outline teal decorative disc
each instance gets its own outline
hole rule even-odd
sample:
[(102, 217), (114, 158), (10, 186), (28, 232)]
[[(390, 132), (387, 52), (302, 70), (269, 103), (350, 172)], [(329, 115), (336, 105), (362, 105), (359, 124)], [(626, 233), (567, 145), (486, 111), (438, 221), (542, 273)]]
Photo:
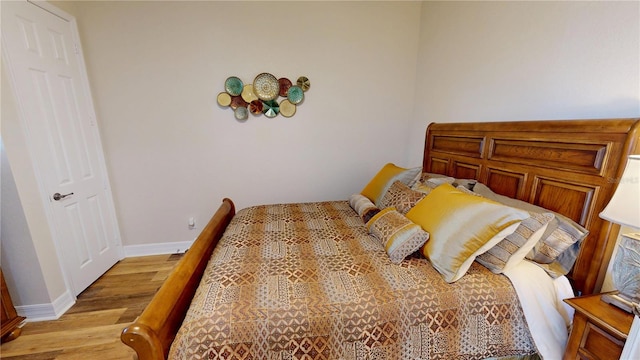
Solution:
[(228, 78), (227, 78), (225, 82), (225, 90), (228, 94), (232, 96), (236, 96), (241, 94), (244, 86), (242, 80), (237, 77), (233, 76)]
[(287, 99), (293, 104), (297, 104), (301, 102), (304, 98), (304, 92), (301, 87), (297, 86), (292, 86), (288, 89), (287, 94)]
[(264, 115), (270, 118), (277, 116), (280, 110), (279, 108), (279, 104), (275, 101), (273, 100), (269, 100), (271, 101), (264, 101), (263, 104), (263, 109), (262, 111)]

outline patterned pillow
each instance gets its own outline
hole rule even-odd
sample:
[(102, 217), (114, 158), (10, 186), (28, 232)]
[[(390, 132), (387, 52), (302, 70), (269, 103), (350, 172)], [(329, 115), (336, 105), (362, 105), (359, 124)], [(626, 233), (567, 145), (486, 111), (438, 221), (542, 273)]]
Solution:
[(423, 172), (420, 177), (419, 181), (425, 184), (429, 183), (434, 187), (435, 187), (444, 183), (447, 183), (452, 184), (455, 180), (455, 178), (440, 174)]
[(464, 193), (475, 196), (483, 196), (479, 194), (474, 192), (466, 187), (467, 186), (461, 185), (457, 185), (456, 188), (457, 189)]
[(421, 248), (429, 238), (429, 234), (423, 230), (420, 226), (412, 222), (394, 208), (390, 207), (382, 210), (370, 219), (366, 226), (369, 232), (381, 241), (391, 261), (396, 264), (401, 262), (409, 255)]
[(514, 232), (521, 222), (530, 215), (525, 211), (513, 208), (491, 201), (479, 196), (470, 195), (456, 189), (451, 184), (442, 184), (416, 204), (407, 214), (407, 218), (420, 225), (430, 234), (430, 240), (422, 247), (422, 252), (431, 262), (435, 269), (439, 271), (446, 282), (454, 282), (461, 278), (469, 268), (477, 256), (487, 251), (508, 235)]
[(561, 256), (564, 252), (570, 248), (577, 242), (582, 240), (588, 233), (580, 233), (575, 227), (569, 226), (564, 222), (558, 222), (555, 229), (545, 238), (536, 244), (526, 257), (535, 262), (543, 264), (548, 264), (553, 262)]
[(396, 207), (397, 211), (404, 215), (419, 201), (427, 194), (413, 190), (403, 183), (399, 181), (395, 181), (389, 188), (380, 201), (380, 208)]
[(444, 175), (440, 174), (432, 173), (422, 173), (419, 180), (416, 185), (417, 186), (411, 187), (415, 190), (421, 191), (422, 190), (415, 187), (422, 185), (423, 187), (427, 186), (425, 193), (427, 193), (434, 188), (445, 183), (450, 184), (457, 188), (461, 186), (471, 191), (478, 180), (473, 179), (458, 179)]
[(412, 190), (420, 192), (426, 195), (430, 193), (436, 186), (430, 185), (426, 183), (420, 182), (422, 181), (417, 181), (411, 188)]
[(349, 202), (350, 206), (355, 210), (365, 223), (369, 221), (374, 215), (380, 211), (368, 198), (360, 194), (354, 194), (350, 197)]
[(530, 212), (530, 217), (522, 221), (516, 230), (486, 252), (478, 256), (475, 261), (477, 261), (495, 273), (500, 273), (517, 264), (523, 260), (527, 254), (541, 238), (549, 223), (555, 216), (551, 213), (536, 213)]
[(391, 163), (388, 163), (374, 176), (361, 192), (361, 194), (367, 197), (379, 207), (380, 201), (391, 185), (398, 180), (407, 185), (412, 187), (421, 171), (421, 167), (418, 167), (410, 169), (401, 168)]
[[(582, 240), (588, 235), (588, 230), (561, 214), (553, 213), (554, 217), (548, 225), (541, 239), (535, 244), (533, 249), (526, 256), (526, 258), (535, 262), (542, 264), (547, 264), (556, 263), (551, 268), (561, 272), (565, 275), (570, 271), (577, 257)], [(520, 200), (514, 199), (501, 195), (495, 193), (485, 185), (481, 183), (477, 183), (474, 188), (473, 191), (487, 198), (504, 204), (531, 212), (543, 213), (550, 211), (543, 208)]]

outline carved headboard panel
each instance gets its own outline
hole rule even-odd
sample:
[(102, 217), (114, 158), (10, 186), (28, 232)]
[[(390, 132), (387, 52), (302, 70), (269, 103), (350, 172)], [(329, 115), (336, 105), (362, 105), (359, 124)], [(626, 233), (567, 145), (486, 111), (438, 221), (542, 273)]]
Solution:
[(565, 215), (587, 228), (591, 232), (583, 243), (579, 257), (570, 276), (576, 291), (586, 294), (599, 292), (615, 242), (619, 227), (601, 219), (597, 216), (605, 207), (612, 195), (626, 163), (627, 155), (640, 153), (640, 119), (602, 119), (591, 120), (530, 121), (477, 123), (432, 123), (427, 130), (423, 168), (428, 172), (444, 174), (458, 178), (476, 179), (488, 186), (497, 193), (532, 203)]

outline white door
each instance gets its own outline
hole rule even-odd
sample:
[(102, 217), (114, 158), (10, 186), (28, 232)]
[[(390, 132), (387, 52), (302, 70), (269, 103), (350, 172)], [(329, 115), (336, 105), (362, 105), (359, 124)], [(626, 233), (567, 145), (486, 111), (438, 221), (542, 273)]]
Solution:
[[(47, 4), (34, 4), (24, 1), (1, 1), (2, 23), (2, 50), (10, 81), (17, 100), (23, 128), (56, 245), (57, 251), (63, 265), (66, 278), (76, 296), (121, 258), (120, 237), (98, 131), (75, 22), (73, 18), (63, 13), (65, 18), (54, 14), (56, 10)], [(49, 12), (39, 6), (49, 7)]]

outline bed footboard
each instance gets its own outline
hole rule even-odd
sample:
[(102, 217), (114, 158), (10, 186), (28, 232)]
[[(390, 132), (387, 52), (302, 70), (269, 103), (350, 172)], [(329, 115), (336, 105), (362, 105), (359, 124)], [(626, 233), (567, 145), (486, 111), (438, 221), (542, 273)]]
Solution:
[(230, 199), (226, 198), (185, 255), (178, 263), (141, 315), (130, 325), (123, 330), (121, 336), (122, 342), (136, 351), (139, 360), (158, 360), (166, 358), (171, 344), (184, 318), (212, 252), (230, 221), (235, 214), (235, 206)]

